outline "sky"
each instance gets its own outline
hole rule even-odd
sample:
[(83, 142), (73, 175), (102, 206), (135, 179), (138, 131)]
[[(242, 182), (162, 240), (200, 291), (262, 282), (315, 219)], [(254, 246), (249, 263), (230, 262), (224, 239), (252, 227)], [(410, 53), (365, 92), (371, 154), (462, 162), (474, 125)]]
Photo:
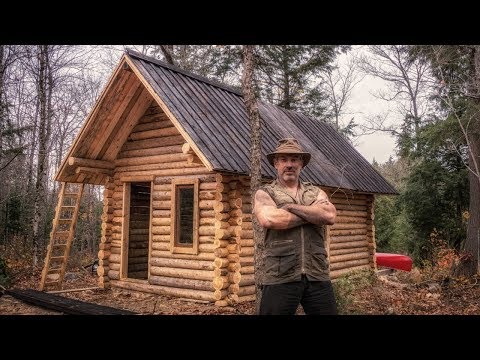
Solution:
[[(384, 81), (379, 79), (373, 79), (370, 77), (366, 77), (353, 90), (350, 108), (357, 124), (364, 124), (367, 117), (382, 113), (389, 110), (389, 104), (382, 100), (376, 99), (371, 92), (386, 85)], [(355, 140), (355, 147), (371, 164), (374, 158), (379, 163), (385, 163), (391, 155), (395, 159), (395, 139), (391, 136), (385, 133), (378, 132), (374, 134), (361, 136)]]
[[(375, 97), (374, 94), (380, 90), (384, 90), (388, 84), (382, 79), (365, 76), (356, 86), (352, 91), (352, 95), (348, 104), (348, 115), (345, 117), (349, 119), (353, 116), (356, 124), (366, 124), (366, 119), (373, 116), (388, 113), (389, 115), (389, 122), (394, 122), (398, 116), (394, 114), (393, 109), (394, 104), (382, 100)], [(360, 136), (354, 140), (354, 146), (371, 164), (374, 159), (379, 163), (385, 163), (391, 155), (395, 159), (395, 139), (391, 136), (385, 133), (378, 132), (373, 134)], [(353, 46), (352, 53), (366, 55), (365, 46)], [(353, 54), (341, 55), (338, 64), (342, 67), (347, 58)]]

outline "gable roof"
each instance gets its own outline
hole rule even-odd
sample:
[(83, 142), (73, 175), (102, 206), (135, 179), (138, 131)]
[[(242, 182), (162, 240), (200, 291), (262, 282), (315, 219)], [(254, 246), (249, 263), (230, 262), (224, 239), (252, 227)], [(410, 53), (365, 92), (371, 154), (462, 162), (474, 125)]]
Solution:
[[(250, 164), (250, 125), (242, 94), (236, 90), (133, 51), (127, 50), (120, 63), (127, 63), (153, 97), (172, 120), (177, 128), (210, 170), (248, 175)], [(396, 194), (396, 190), (377, 172), (359, 152), (330, 125), (299, 113), (284, 109), (278, 106), (258, 101), (258, 105), (262, 129), (262, 176), (274, 178), (276, 174), (275, 170), (268, 162), (265, 155), (274, 149), (279, 138), (296, 137), (304, 149), (312, 154), (311, 162), (302, 170), (302, 180), (329, 187), (336, 187), (370, 193)], [(86, 136), (82, 131), (74, 143), (69, 156), (75, 156), (75, 144), (79, 143), (79, 137)], [(57, 181), (62, 179), (63, 164), (57, 176)], [(95, 116), (90, 116), (88, 121), (95, 121)]]

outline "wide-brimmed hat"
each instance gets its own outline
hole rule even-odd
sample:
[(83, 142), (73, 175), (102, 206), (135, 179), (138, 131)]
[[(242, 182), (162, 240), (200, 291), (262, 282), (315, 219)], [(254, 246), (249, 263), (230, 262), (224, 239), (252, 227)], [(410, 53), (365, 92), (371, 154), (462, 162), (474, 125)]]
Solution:
[(276, 148), (275, 151), (266, 155), (269, 162), (274, 167), (274, 159), (277, 154), (295, 154), (302, 155), (303, 159), (303, 168), (310, 162), (311, 154), (303, 151), (303, 150), (299, 144), (297, 139), (293, 138), (286, 138), (284, 139), (280, 139)]

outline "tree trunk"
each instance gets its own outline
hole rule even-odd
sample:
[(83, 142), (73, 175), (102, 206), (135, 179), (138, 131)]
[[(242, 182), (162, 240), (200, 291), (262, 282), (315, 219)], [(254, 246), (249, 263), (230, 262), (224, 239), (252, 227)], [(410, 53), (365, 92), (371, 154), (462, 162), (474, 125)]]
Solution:
[(479, 272), (480, 242), (480, 163), (479, 165), (480, 157), (480, 101), (478, 100), (480, 93), (480, 46), (475, 46), (473, 53), (473, 66), (472, 83), (473, 81), (472, 92), (476, 110), (473, 116), (472, 123), (468, 126), (467, 141), (469, 148), (469, 212), (469, 218), (467, 228), (467, 235), (464, 246), (464, 251), (459, 263), (454, 269), (454, 275), (459, 276), (473, 276)]
[(48, 94), (52, 93), (47, 89), (48, 69), (48, 45), (40, 45), (38, 56), (39, 69), (37, 87), (39, 102), (39, 111), (40, 115), (38, 144), (39, 144), (37, 168), (36, 177), (34, 199), (34, 211), (32, 225), (33, 264), (34, 270), (37, 266), (38, 260), (38, 248), (40, 237), (40, 226), (42, 214), (42, 205), (45, 198), (45, 186), (47, 166), (47, 151), (49, 128), (48, 124), (49, 106)]
[[(261, 184), (261, 126), (257, 103), (253, 87), (254, 68), (253, 59), (253, 53), (254, 47), (251, 45), (244, 45), (244, 70), (242, 82), (244, 100), (251, 126), (251, 143), (250, 154), (251, 160), (250, 177), (251, 203), (254, 204), (254, 199), (255, 193)], [(262, 293), (262, 284), (264, 268), (263, 263), (263, 253), (264, 231), (259, 225), (255, 216), (252, 217), (253, 225), (254, 251), (255, 274), (256, 294), (256, 308), (258, 314)]]

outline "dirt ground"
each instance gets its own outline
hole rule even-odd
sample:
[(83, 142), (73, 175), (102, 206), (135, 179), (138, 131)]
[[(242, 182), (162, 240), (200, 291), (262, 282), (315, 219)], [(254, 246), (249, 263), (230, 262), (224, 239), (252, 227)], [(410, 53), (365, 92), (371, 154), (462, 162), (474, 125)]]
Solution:
[[(348, 288), (344, 287), (339, 305), (340, 314), (345, 315), (353, 314), (358, 315), (480, 315), (480, 282), (478, 277), (470, 279), (452, 279), (445, 277), (438, 279), (427, 279), (415, 269), (412, 273), (397, 272), (386, 276), (374, 276), (372, 280), (360, 286), (355, 281), (351, 281)], [(92, 289), (83, 291), (62, 293), (61, 296), (131, 311), (143, 315), (252, 315), (256, 312), (254, 302), (244, 303), (226, 307), (217, 307), (212, 304), (166, 296), (116, 289)], [(2, 295), (0, 299), (0, 315), (56, 315), (60, 313), (27, 304), (8, 295)], [(79, 269), (66, 273), (64, 289), (76, 289), (97, 286), (96, 276), (89, 271)], [(23, 270), (11, 274), (15, 282), (9, 287), (24, 289), (28, 288), (37, 289), (40, 281), (40, 271), (33, 274)], [(302, 313), (300, 308), (298, 314)]]

